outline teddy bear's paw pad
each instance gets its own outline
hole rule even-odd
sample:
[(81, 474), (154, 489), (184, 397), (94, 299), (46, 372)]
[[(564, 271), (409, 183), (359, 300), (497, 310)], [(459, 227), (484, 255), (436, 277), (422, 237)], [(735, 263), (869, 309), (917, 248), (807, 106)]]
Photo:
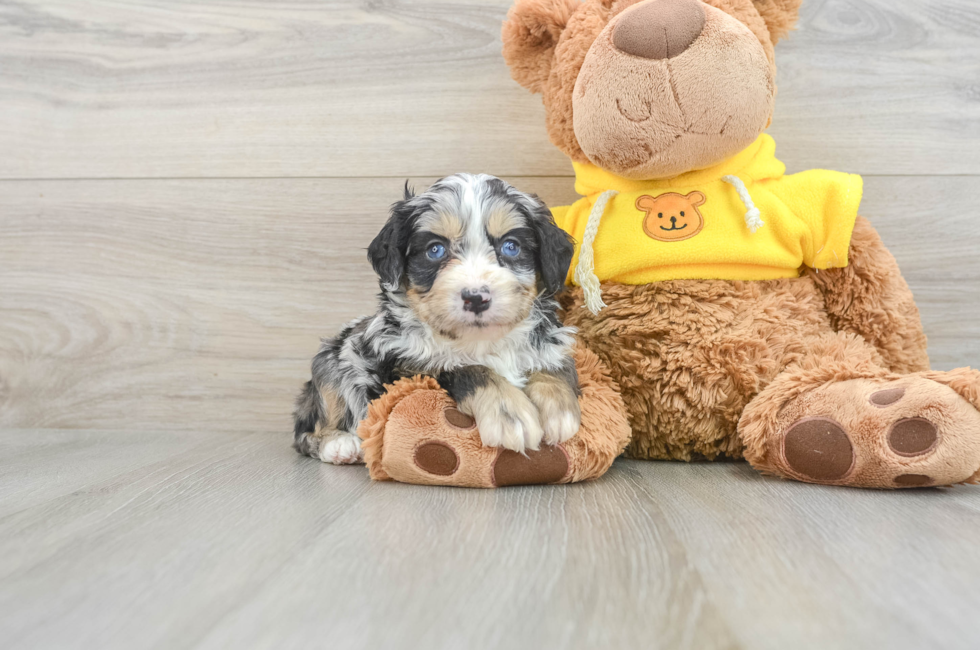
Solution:
[(467, 430), (475, 428), (476, 424), (475, 419), (468, 415), (463, 413), (454, 407), (449, 407), (444, 410), (444, 416), (447, 422), (452, 426), (459, 429)]
[(906, 390), (903, 386), (874, 391), (869, 397), (869, 401), (875, 406), (884, 408), (896, 403), (904, 397)]
[(929, 452), (939, 443), (939, 433), (937, 427), (931, 422), (923, 418), (914, 417), (900, 420), (892, 426), (887, 437), (889, 447), (898, 455), (908, 457), (920, 456)]
[(849, 437), (842, 427), (832, 419), (823, 417), (810, 417), (799, 420), (790, 427), (784, 438), (784, 456), (787, 462), (794, 471), (815, 481), (837, 481), (846, 477), (853, 467), (855, 458), (854, 449)]
[(492, 470), (493, 478), (493, 484), (497, 487), (556, 483), (567, 476), (569, 469), (569, 460), (565, 451), (559, 446), (543, 446), (540, 450), (530, 451), (525, 455), (509, 450), (502, 450), (495, 460)]
[(918, 474), (902, 474), (894, 478), (895, 485), (901, 487), (924, 487), (932, 485), (934, 482), (932, 478), (926, 475)]
[(447, 444), (439, 441), (430, 441), (421, 444), (415, 449), (414, 459), (415, 465), (424, 471), (439, 476), (452, 476), (459, 467), (459, 458), (455, 450)]

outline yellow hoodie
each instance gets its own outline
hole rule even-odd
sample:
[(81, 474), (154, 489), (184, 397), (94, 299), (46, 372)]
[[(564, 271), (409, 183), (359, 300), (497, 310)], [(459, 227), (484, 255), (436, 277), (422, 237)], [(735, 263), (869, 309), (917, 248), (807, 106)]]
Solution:
[[(668, 180), (636, 181), (618, 177), (593, 165), (575, 163), (576, 191), (584, 197), (571, 206), (553, 208), (556, 223), (576, 239), (576, 249), (567, 282), (588, 285), (591, 267), (598, 279), (634, 285), (673, 279), (763, 280), (798, 276), (802, 265), (820, 269), (846, 266), (849, 243), (862, 195), (862, 177), (828, 170), (812, 170), (784, 177), (785, 165), (775, 158), (775, 142), (764, 134), (757, 141), (737, 155), (712, 168), (691, 172)], [(592, 226), (592, 237), (585, 236), (591, 215)]]

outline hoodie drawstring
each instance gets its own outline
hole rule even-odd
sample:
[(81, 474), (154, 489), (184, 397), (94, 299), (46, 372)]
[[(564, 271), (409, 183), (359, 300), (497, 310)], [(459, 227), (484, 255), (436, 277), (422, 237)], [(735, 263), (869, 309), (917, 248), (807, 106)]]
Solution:
[(599, 195), (591, 211), (583, 236), (580, 249), (578, 263), (575, 270), (574, 277), (575, 282), (583, 288), (586, 307), (594, 314), (598, 314), (600, 310), (606, 306), (601, 297), (601, 287), (594, 270), (594, 255), (593, 244), (608, 200), (620, 192), (614, 190), (608, 190)]
[(721, 178), (721, 180), (733, 186), (737, 192), (740, 199), (747, 210), (744, 217), (746, 225), (753, 234), (765, 224), (761, 219), (761, 213), (755, 205), (743, 181), (735, 175), (726, 175)]

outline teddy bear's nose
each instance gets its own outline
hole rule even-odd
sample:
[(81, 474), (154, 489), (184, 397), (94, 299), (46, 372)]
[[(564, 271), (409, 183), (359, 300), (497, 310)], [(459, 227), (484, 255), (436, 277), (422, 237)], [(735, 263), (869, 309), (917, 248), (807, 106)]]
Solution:
[(706, 19), (704, 9), (700, 0), (647, 0), (625, 10), (613, 30), (613, 43), (619, 50), (632, 55), (658, 60), (672, 58), (687, 50), (702, 32)]

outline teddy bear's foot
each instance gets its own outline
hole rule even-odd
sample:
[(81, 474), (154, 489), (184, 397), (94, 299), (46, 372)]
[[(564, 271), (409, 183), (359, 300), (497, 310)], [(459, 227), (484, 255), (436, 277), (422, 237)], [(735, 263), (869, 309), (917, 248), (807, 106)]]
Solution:
[[(797, 384), (790, 399), (781, 402), (778, 384), (756, 397), (770, 403), (748, 407), (739, 428), (746, 443), (746, 459), (763, 471), (806, 482), (876, 488), (895, 488), (949, 485), (980, 480), (980, 413), (975, 406), (980, 384), (980, 373), (965, 369), (948, 373), (930, 372), (898, 377), (853, 379), (824, 384), (801, 393)], [(761, 410), (770, 410), (770, 417), (759, 416)]]
[(444, 392), (435, 390), (415, 390), (399, 401), (388, 418), (378, 466), (371, 469), (381, 470), (386, 478), (408, 483), (437, 484), (467, 487), (495, 487), (566, 482), (571, 468), (569, 455), (562, 446), (543, 446), (538, 450), (528, 450), (523, 454), (511, 450), (483, 445), (473, 418), (461, 412)]
[(483, 444), (474, 419), (460, 411), (455, 403), (433, 378), (427, 377), (405, 378), (388, 387), (386, 393), (369, 405), (368, 415), (359, 428), (365, 460), (372, 478), (420, 484), (486, 488), (519, 485), (569, 483), (594, 479), (604, 474), (629, 441), (630, 429), (623, 402), (605, 368), (593, 353), (580, 347), (575, 354), (581, 392), (579, 399), (581, 426), (572, 437), (556, 445), (542, 445), (539, 450), (526, 450), (525, 454)]

